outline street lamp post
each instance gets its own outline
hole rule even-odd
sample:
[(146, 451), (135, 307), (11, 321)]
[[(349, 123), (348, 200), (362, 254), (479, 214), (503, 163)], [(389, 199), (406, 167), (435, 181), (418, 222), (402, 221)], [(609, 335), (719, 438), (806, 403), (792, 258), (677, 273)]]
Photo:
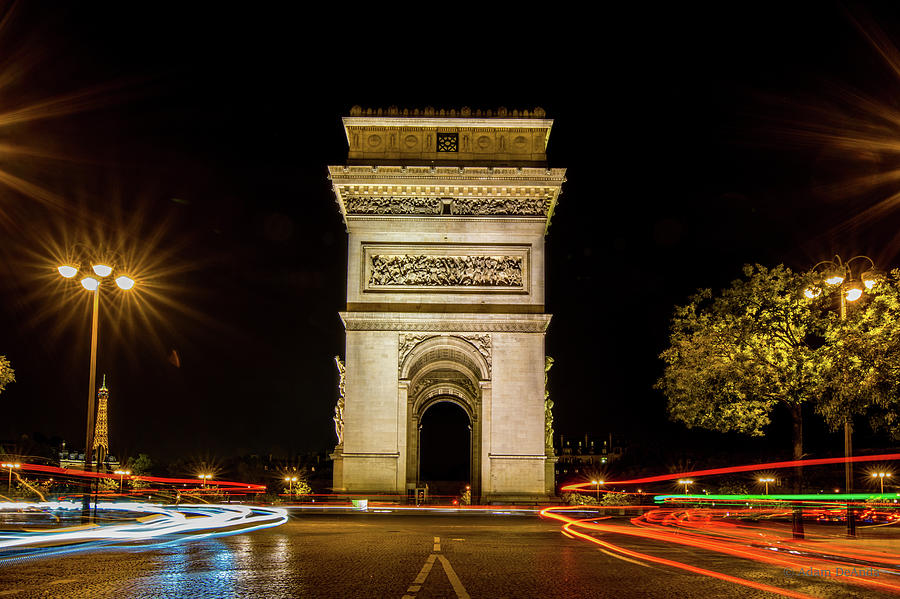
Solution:
[(207, 481), (208, 481), (212, 478), (212, 474), (201, 474), (197, 477), (201, 479), (201, 486), (205, 488), (207, 485)]
[(292, 499), (293, 497), (293, 483), (297, 481), (298, 477), (294, 476), (292, 477), (285, 477), (285, 481), (289, 483), (289, 494)]
[(21, 469), (21, 463), (2, 463), (2, 468), (7, 468), (9, 472), (8, 481), (8, 487), (7, 492), (10, 493), (11, 491), (11, 483), (12, 473), (13, 469)]
[(893, 475), (890, 473), (882, 472), (872, 473), (872, 477), (877, 479), (880, 483), (880, 494), (884, 494), (884, 478), (889, 478)]
[(684, 485), (684, 494), (687, 495), (688, 493), (688, 486), (694, 483), (694, 481), (687, 479), (680, 479), (676, 482), (680, 485)]
[[(96, 360), (98, 337), (99, 309), (99, 296), (101, 281), (112, 274), (113, 268), (103, 262), (92, 264), (92, 272), (97, 278), (89, 274), (81, 279), (80, 283), (84, 288), (92, 293), (92, 314), (88, 406), (84, 466), (86, 471), (93, 471), (93, 448), (95, 420), (95, 404)], [(58, 267), (59, 274), (65, 278), (70, 279), (76, 276), (79, 272), (78, 267), (70, 264), (65, 264)], [(134, 280), (121, 273), (115, 280), (116, 284), (123, 290), (131, 289), (135, 284)], [(83, 497), (83, 510), (88, 513), (90, 506), (90, 492)]]
[(123, 479), (125, 475), (131, 475), (131, 471), (129, 470), (116, 470), (114, 473), (120, 476), (120, 495), (123, 491)]
[[(881, 273), (877, 269), (873, 260), (867, 256), (855, 256), (844, 262), (837, 254), (833, 260), (822, 261), (812, 267), (813, 272), (820, 267), (824, 267), (823, 274), (823, 279), (825, 283), (833, 287), (839, 286), (840, 318), (843, 323), (847, 317), (847, 302), (853, 302), (859, 299), (863, 294), (863, 287), (870, 290), (877, 284), (881, 277)], [(845, 493), (852, 494), (853, 480), (851, 457), (852, 453), (852, 424), (849, 417), (845, 417), (843, 422), (845, 465)], [(856, 536), (855, 515), (849, 502), (846, 508), (847, 530), (847, 536)], [(868, 261), (870, 268), (862, 272), (858, 279), (854, 279), (851, 263), (858, 260)], [(813, 299), (821, 294), (821, 289), (811, 288), (803, 292), (807, 298)]]
[(604, 484), (604, 480), (595, 480), (591, 481), (596, 487), (596, 492), (597, 500), (599, 503), (600, 497), (600, 486)]
[(768, 495), (768, 485), (775, 482), (775, 478), (765, 477), (767, 478), (762, 478), (758, 479), (759, 482), (764, 483), (765, 487), (765, 494)]

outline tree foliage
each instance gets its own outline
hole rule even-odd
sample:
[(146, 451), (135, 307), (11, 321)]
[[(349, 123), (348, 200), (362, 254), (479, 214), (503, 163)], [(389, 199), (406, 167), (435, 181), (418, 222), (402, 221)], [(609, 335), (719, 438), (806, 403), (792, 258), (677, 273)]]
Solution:
[(837, 312), (821, 305), (827, 325), (823, 329), (823, 344), (818, 354), (821, 361), (819, 399), (815, 409), (832, 429), (837, 429), (851, 415), (865, 415), (873, 428), (886, 430), (896, 438), (900, 438), (900, 270), (894, 270), (866, 294), (862, 301), (847, 305), (846, 316), (843, 320)]
[(744, 267), (744, 279), (736, 280), (716, 298), (709, 289), (700, 290), (687, 304), (676, 308), (670, 331), (670, 345), (660, 356), (666, 364), (663, 376), (655, 386), (667, 395), (670, 417), (691, 427), (697, 426), (720, 431), (735, 431), (761, 437), (770, 421), (773, 408), (780, 403), (799, 414), (801, 405), (814, 400), (818, 394), (817, 373), (819, 369), (814, 350), (807, 341), (816, 333), (809, 303), (803, 300), (802, 292), (808, 281), (782, 265), (770, 269), (757, 265)]
[(561, 497), (562, 501), (567, 505), (598, 505), (599, 501), (596, 497), (582, 493), (574, 492), (566, 492)]
[(809, 300), (803, 292), (819, 282), (815, 273), (795, 273), (783, 265), (770, 269), (757, 265), (744, 267), (744, 276), (715, 297), (709, 289), (698, 291), (686, 305), (676, 307), (670, 331), (669, 347), (659, 356), (665, 363), (664, 373), (655, 386), (666, 394), (670, 418), (690, 426), (762, 436), (776, 405), (784, 405), (790, 410), (794, 423), (794, 458), (802, 457), (802, 405), (809, 404), (835, 428), (851, 413), (869, 413), (876, 422), (895, 429), (899, 426), (897, 383), (900, 364), (900, 276), (896, 271), (867, 294), (859, 304), (850, 307), (846, 319), (833, 307), (839, 288)]
[(4, 391), (7, 384), (15, 382), (15, 374), (10, 363), (5, 356), (0, 355), (0, 392)]
[(130, 462), (130, 469), (134, 475), (147, 475), (151, 474), (151, 469), (153, 465), (153, 462), (149, 455), (144, 453), (139, 453), (137, 457)]
[(293, 495), (307, 495), (312, 493), (312, 489), (309, 483), (309, 471), (305, 468), (301, 468), (298, 470), (292, 470), (286, 474), (298, 480), (291, 482), (283, 481), (284, 491), (288, 492), (292, 489)]

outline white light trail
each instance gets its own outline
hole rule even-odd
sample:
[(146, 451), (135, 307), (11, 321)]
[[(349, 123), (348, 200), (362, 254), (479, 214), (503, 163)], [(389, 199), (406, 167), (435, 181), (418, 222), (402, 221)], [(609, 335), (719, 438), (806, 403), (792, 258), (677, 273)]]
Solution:
[[(95, 507), (98, 513), (118, 512), (115, 517), (122, 518), (121, 512), (129, 513), (129, 519), (106, 524), (92, 524), (60, 528), (28, 528), (0, 531), (0, 563), (26, 555), (33, 556), (56, 552), (65, 544), (65, 551), (82, 550), (112, 545), (144, 544), (149, 541), (176, 542), (243, 533), (280, 525), (287, 521), (287, 511), (281, 508), (253, 506), (204, 504), (176, 506), (138, 502), (121, 503), (101, 502)], [(55, 513), (63, 511), (79, 512), (83, 507), (77, 502), (14, 502), (0, 504), (0, 512), (32, 512)], [(145, 514), (138, 518), (134, 514)]]

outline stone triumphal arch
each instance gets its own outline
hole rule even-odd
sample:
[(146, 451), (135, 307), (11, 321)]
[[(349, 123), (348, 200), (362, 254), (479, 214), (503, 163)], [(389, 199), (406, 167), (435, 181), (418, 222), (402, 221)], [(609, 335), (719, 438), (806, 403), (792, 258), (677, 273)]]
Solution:
[(346, 165), (328, 167), (334, 192), (349, 235), (347, 305), (341, 315), (346, 331), (346, 360), (336, 360), (342, 377), (334, 421), (339, 442), (334, 453), (334, 489), (352, 493), (404, 493), (420, 484), (421, 425), (424, 414), (437, 403), (452, 402), (469, 417), (469, 483), (476, 501), (504, 501), (543, 498), (554, 491), (550, 403), (545, 394), (545, 334), (551, 316), (544, 313), (544, 238), (564, 180), (565, 170), (546, 167), (546, 146), (552, 124), (542, 111), (434, 111), (366, 110), (356, 107), (342, 120), (350, 150)]

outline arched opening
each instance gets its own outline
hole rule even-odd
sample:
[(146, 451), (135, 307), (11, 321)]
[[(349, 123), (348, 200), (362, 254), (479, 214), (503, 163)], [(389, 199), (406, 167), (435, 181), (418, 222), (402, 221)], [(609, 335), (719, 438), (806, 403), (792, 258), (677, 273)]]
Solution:
[(431, 495), (460, 495), (469, 484), (473, 502), (481, 498), (482, 474), (482, 404), (486, 392), (489, 401), (491, 373), (489, 335), (473, 335), (471, 339), (449, 334), (411, 335), (402, 339), (398, 392), (407, 405), (406, 485), (408, 490), (422, 487), (427, 483)]
[(420, 421), (419, 440), (419, 484), (427, 483), (430, 495), (459, 495), (472, 480), (472, 424), (467, 413), (462, 407), (452, 400), (437, 400), (426, 408)]

